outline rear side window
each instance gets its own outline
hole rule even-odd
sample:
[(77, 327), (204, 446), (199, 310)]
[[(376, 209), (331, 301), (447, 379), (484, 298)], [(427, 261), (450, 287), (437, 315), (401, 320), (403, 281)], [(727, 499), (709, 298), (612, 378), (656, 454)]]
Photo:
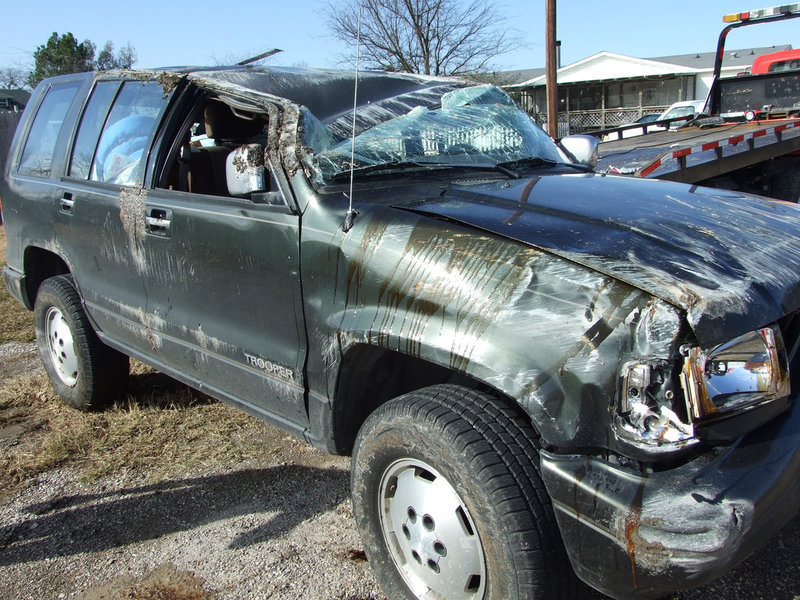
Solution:
[(80, 81), (60, 84), (54, 84), (47, 93), (34, 118), (22, 155), (18, 170), (21, 174), (45, 177), (51, 176), (53, 157), (57, 140), (67, 113), (81, 85)]
[(90, 180), (125, 185), (141, 185), (148, 152), (155, 130), (167, 103), (162, 88), (154, 81), (147, 82), (132, 81), (124, 83), (103, 127), (90, 171)]
[(105, 121), (111, 101), (119, 86), (120, 81), (102, 81), (97, 83), (84, 112), (76, 139), (70, 166), (69, 175), (77, 178), (88, 179), (92, 161), (100, 132)]

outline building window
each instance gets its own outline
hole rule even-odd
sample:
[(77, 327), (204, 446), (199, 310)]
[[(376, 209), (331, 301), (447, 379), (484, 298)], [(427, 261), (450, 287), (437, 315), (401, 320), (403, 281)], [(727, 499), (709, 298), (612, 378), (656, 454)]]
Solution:
[(602, 108), (602, 96), (603, 90), (602, 86), (595, 86), (579, 87), (575, 86), (569, 90), (569, 111), (594, 110)]
[[(613, 109), (627, 106), (625, 103), (624, 91), (623, 90), (624, 86), (620, 83), (611, 83), (606, 86), (606, 96), (605, 107)], [(636, 105), (638, 105), (638, 97), (636, 100)]]
[(642, 85), (642, 106), (646, 107), (651, 106), (668, 106), (680, 100), (681, 92), (681, 80), (676, 78), (654, 81), (645, 81)]

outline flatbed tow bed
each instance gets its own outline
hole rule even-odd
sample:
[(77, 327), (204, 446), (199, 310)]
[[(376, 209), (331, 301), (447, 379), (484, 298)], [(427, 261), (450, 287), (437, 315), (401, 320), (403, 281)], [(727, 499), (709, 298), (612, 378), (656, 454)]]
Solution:
[(599, 143), (598, 172), (626, 174), (644, 178), (655, 178), (688, 183), (694, 183), (722, 175), (775, 157), (800, 151), (800, 119), (792, 118), (722, 124), (714, 128), (702, 129), (694, 126), (672, 131), (659, 131), (646, 135)]
[(794, 202), (800, 201), (800, 70), (795, 68), (721, 78), (726, 37), (732, 30), (742, 27), (800, 18), (800, 2), (725, 15), (722, 20), (726, 24), (719, 36), (712, 80), (704, 109), (695, 116), (626, 126), (591, 133), (601, 141), (598, 148), (597, 171), (643, 178), (654, 178), (754, 193)]

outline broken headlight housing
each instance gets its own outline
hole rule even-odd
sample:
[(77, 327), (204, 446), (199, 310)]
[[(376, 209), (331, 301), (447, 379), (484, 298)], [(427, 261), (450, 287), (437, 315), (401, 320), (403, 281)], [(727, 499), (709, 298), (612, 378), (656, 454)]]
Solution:
[(658, 448), (671, 450), (695, 441), (694, 427), (683, 409), (681, 403), (677, 401), (680, 395), (680, 384), (671, 374), (676, 370), (668, 362), (646, 361), (624, 363), (622, 370), (621, 395), (616, 423), (617, 430), (623, 438), (637, 446), (642, 446), (650, 450)]
[(697, 442), (696, 428), (788, 396), (790, 391), (788, 364), (781, 334), (777, 327), (766, 327), (746, 334), (707, 351), (694, 347), (685, 350), (683, 364), (677, 375), (673, 364), (654, 361), (632, 361), (622, 365), (619, 410), (615, 420), (618, 433), (630, 443), (648, 451), (672, 451)]

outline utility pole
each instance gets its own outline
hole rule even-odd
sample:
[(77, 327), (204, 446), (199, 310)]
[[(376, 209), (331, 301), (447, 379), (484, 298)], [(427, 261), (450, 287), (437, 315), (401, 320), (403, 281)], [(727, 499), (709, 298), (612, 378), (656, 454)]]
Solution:
[(556, 0), (546, 0), (546, 86), (548, 125), (548, 134), (553, 138), (558, 137), (558, 117), (557, 60), (556, 19)]

